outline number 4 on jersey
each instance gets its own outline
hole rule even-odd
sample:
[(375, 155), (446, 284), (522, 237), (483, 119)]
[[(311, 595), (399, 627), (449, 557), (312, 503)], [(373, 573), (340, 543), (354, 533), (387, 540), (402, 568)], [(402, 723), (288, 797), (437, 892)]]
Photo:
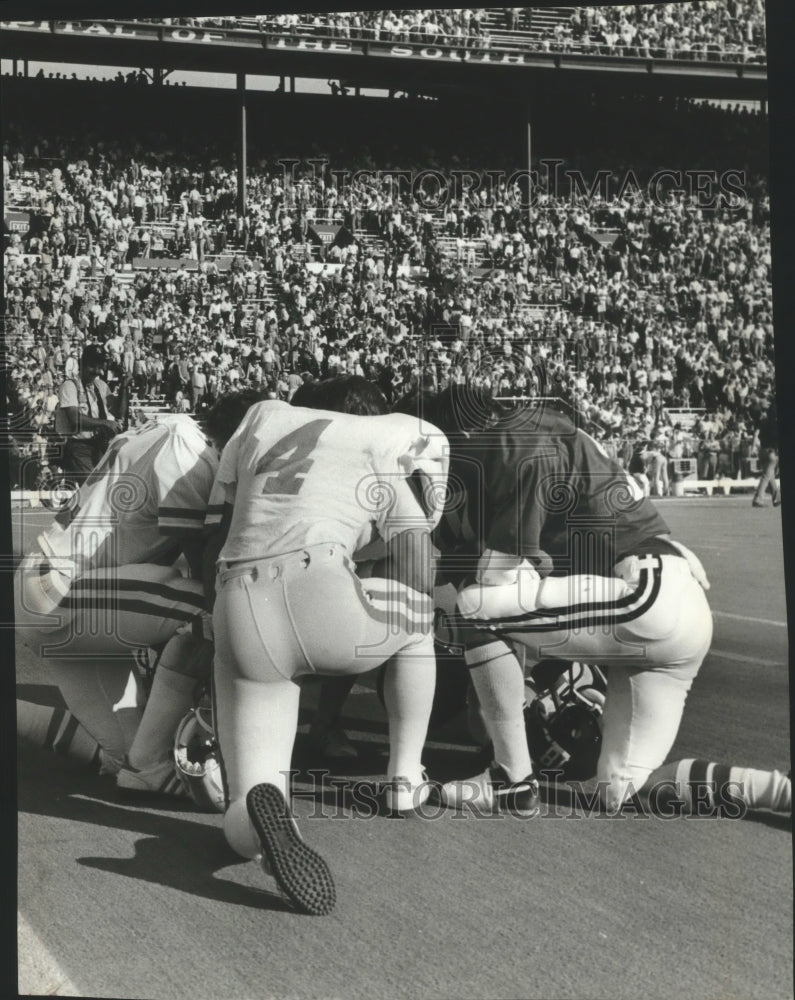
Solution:
[(258, 460), (254, 475), (265, 475), (266, 479), (262, 494), (297, 494), (303, 485), (304, 479), (314, 461), (309, 457), (316, 446), (319, 438), (331, 421), (327, 419), (318, 419), (297, 428), (279, 440)]

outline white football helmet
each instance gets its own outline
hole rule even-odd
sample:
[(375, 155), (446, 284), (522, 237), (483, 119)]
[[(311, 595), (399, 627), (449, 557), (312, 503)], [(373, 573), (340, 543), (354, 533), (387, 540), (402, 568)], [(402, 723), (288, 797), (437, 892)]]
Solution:
[(225, 796), (218, 743), (215, 736), (211, 708), (205, 701), (191, 709), (181, 721), (176, 731), (174, 753), (176, 772), (183, 786), (192, 799), (203, 811), (223, 813), (225, 809)]

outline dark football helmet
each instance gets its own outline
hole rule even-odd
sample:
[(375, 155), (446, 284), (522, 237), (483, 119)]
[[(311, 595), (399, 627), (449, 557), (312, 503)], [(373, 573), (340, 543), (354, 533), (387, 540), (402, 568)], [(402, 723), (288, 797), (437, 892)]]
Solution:
[(542, 775), (546, 771), (549, 778), (559, 780), (587, 780), (596, 774), (602, 739), (601, 720), (607, 689), (606, 676), (600, 668), (576, 662), (545, 660), (533, 667), (526, 689), (527, 701), (525, 719), (530, 753), (536, 770)]

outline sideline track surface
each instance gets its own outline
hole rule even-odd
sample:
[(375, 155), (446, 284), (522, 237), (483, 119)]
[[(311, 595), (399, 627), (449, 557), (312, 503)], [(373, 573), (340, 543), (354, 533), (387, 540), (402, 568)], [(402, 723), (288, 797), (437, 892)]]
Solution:
[[(70, 760), (19, 747), (19, 819), (20, 993), (176, 1000), (265, 998), (600, 998), (783, 998), (792, 996), (792, 850), (790, 821), (589, 817), (567, 806), (564, 792), (535, 819), (441, 817), (434, 820), (370, 818), (342, 813), (330, 796), (323, 819), (306, 783), (295, 807), (304, 836), (328, 860), (337, 882), (338, 904), (332, 916), (316, 918), (295, 915), (254, 863), (238, 861), (222, 840), (219, 817), (196, 813), (176, 802), (144, 807), (123, 802), (110, 781), (84, 772)], [(716, 613), (714, 648), (694, 685), (672, 757), (697, 756), (750, 766), (790, 768), (787, 631), (785, 610), (780, 510), (753, 510), (747, 497), (665, 501), (660, 507), (678, 539), (698, 550), (713, 584), (709, 599)], [(360, 773), (376, 776), (385, 765), (385, 723), (370, 680), (363, 677), (346, 707), (348, 731), (363, 753)], [(431, 742), (425, 756), (434, 778), (474, 773), (474, 755), (448, 733), (446, 742)], [(17, 646), (18, 696), (47, 703), (57, 697), (41, 664)], [(40, 530), (47, 515), (27, 510), (14, 515), (18, 539)]]

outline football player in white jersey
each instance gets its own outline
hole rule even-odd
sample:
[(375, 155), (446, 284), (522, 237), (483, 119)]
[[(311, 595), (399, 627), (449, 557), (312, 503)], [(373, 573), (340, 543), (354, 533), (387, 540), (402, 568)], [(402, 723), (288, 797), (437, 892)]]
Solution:
[[(222, 399), (208, 419), (208, 433), (216, 440), (214, 445), (190, 417), (172, 415), (116, 437), (67, 509), (61, 511), (17, 569), (15, 585), (15, 618), (20, 636), (50, 667), (71, 713), (101, 746), (104, 771), (116, 774), (119, 787), (135, 791), (170, 791), (176, 788), (171, 752), (176, 724), (190, 705), (198, 676), (210, 670), (211, 648), (199, 628), (204, 605), (201, 571), (201, 535), (220, 450), (251, 403), (263, 397), (256, 393), (242, 393)], [(145, 715), (140, 681), (132, 653), (142, 646), (164, 647)], [(182, 554), (195, 578), (185, 577), (173, 563)]]
[[(297, 725), (301, 674), (360, 674), (388, 661), (384, 696), (389, 720), (388, 808), (402, 812), (420, 804), (431, 791), (420, 762), (433, 698), (435, 674), (430, 536), (446, 481), (447, 462), (444, 436), (424, 432), (416, 418), (385, 413), (387, 404), (374, 385), (357, 376), (333, 380), (340, 399), (358, 391), (372, 400), (378, 416), (356, 416), (330, 409), (307, 409), (276, 401), (253, 406), (223, 452), (208, 512), (208, 526), (218, 531), (207, 547), (208, 570), (218, 552), (217, 579), (208, 571), (208, 601), (215, 599), (215, 723), (224, 766), (228, 805), (223, 828), (230, 846), (243, 857), (259, 857), (288, 897), (303, 912), (328, 913), (336, 901), (332, 877), (323, 859), (300, 839), (289, 806), (291, 760)], [(383, 538), (389, 555), (370, 579), (358, 577), (351, 556), (375, 536)]]

